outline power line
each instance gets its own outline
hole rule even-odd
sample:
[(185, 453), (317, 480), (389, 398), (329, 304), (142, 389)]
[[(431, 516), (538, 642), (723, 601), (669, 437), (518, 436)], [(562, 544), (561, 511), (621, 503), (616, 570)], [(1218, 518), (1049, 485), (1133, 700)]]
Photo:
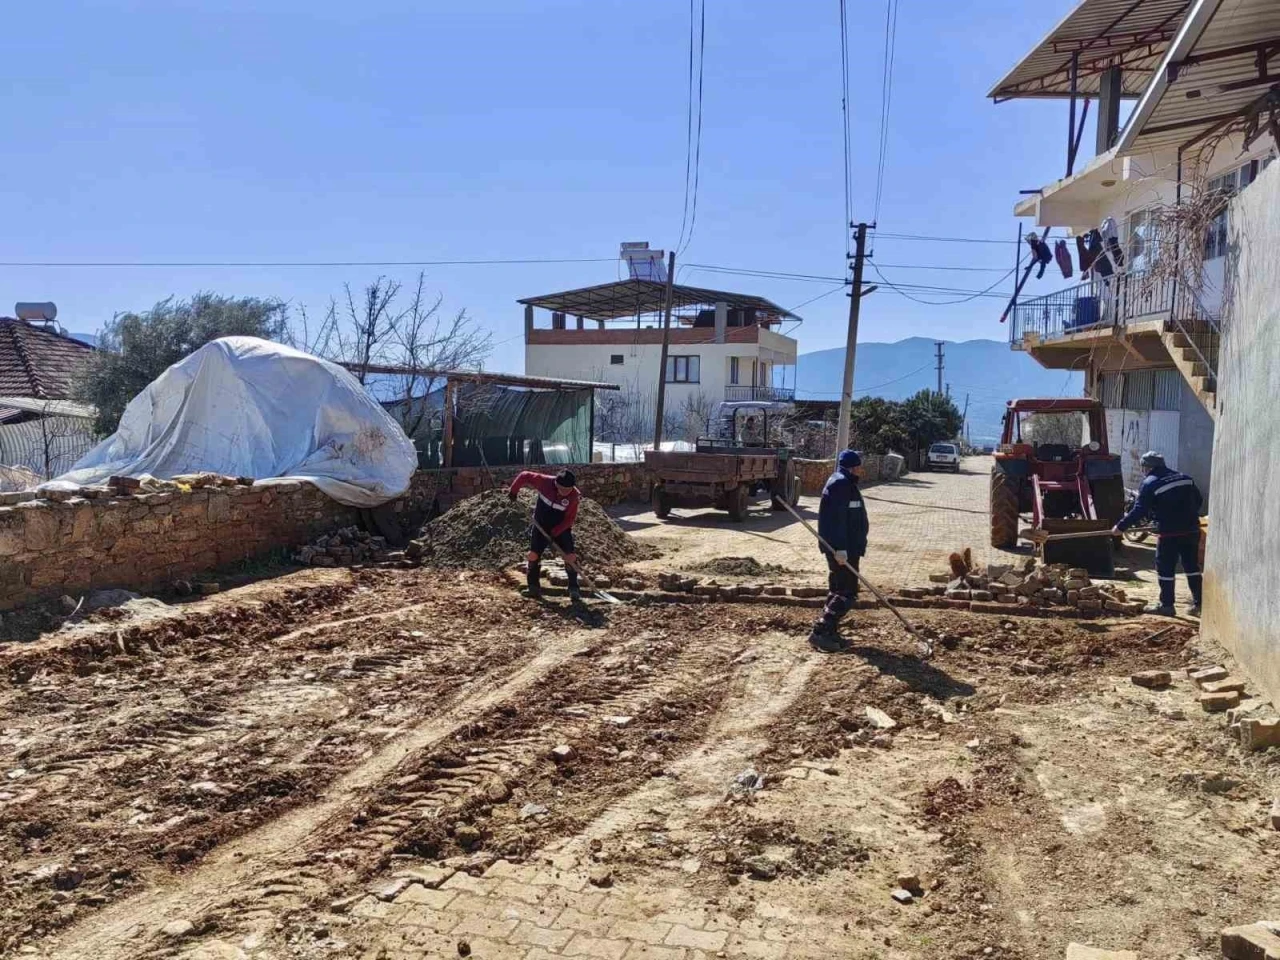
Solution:
[(483, 259), (388, 261), (82, 261), (0, 261), (0, 267), (23, 268), (184, 268), (200, 267), (215, 268), (296, 268), (341, 267), (413, 267), (434, 266), (548, 264), (614, 262), (615, 257), (599, 258), (497, 258)]
[(897, 0), (886, 0), (885, 46), (882, 67), (882, 88), (880, 134), (877, 177), (874, 207), (873, 221), (878, 221), (880, 211), (887, 157), (888, 134), (891, 106), (893, 74), (896, 45), (896, 26), (898, 7)]
[[(938, 301), (924, 300), (904, 291), (911, 285), (896, 284), (885, 277), (877, 265), (873, 261), (872, 265), (873, 269), (886, 286), (910, 300), (926, 305), (953, 305), (966, 302), (986, 296), (992, 296), (991, 291), (1015, 272), (1016, 268), (1009, 270), (985, 289), (968, 294), (952, 300)], [(1003, 295), (994, 295), (998, 298), (1003, 299)]]
[(922, 241), (960, 243), (1011, 245), (1016, 245), (1017, 240), (1003, 240), (968, 237), (951, 237), (931, 235), (924, 235), (877, 232), (877, 239), (884, 239), (906, 241)]
[(700, 180), (700, 162), (703, 112), (703, 90), (705, 43), (705, 0), (701, 0), (699, 32), (697, 105), (697, 115), (693, 177), (692, 199), (688, 234), (679, 250), (680, 255), (688, 247), (692, 240), (696, 222), (698, 195)]
[(689, 25), (689, 39), (686, 128), (686, 163), (684, 185), (684, 196), (681, 227), (676, 247), (678, 250), (684, 239), (687, 223), (689, 205), (693, 126), (692, 122), (693, 108), (694, 0), (690, 0)]
[(843, 135), (844, 187), (845, 208), (841, 234), (845, 237), (852, 221), (851, 143), (849, 113), (849, 66), (847, 16), (846, 0), (839, 1), (841, 51), (841, 99)]

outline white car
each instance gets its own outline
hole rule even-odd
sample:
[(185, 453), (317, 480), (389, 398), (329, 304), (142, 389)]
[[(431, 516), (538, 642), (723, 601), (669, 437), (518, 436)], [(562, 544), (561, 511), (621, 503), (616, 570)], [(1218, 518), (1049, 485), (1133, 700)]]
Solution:
[(958, 445), (951, 443), (940, 442), (932, 444), (926, 456), (925, 468), (929, 470), (942, 469), (949, 469), (958, 474), (960, 470), (960, 455)]

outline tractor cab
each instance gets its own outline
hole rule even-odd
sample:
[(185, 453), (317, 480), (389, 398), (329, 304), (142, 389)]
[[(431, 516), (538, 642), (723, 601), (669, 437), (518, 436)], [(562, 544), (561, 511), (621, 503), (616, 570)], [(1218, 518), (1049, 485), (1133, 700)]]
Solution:
[(1122, 516), (1124, 505), (1124, 492), (1120, 460), (1108, 450), (1105, 411), (1100, 401), (1089, 398), (1010, 400), (1005, 412), (1001, 442), (996, 452), (991, 481), (991, 542), (994, 547), (1009, 548), (1016, 544), (1023, 515), (1030, 514), (1030, 538), (1042, 546), (1045, 561), (1073, 563), (1103, 575), (1112, 571), (1110, 540), (1103, 536), (1054, 542), (1050, 534), (1105, 532)]

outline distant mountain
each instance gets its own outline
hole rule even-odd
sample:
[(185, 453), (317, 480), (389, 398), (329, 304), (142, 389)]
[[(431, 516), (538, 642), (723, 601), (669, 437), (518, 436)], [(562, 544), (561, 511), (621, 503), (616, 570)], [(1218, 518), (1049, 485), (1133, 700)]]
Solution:
[[(1007, 342), (983, 339), (944, 343), (944, 383), (950, 383), (952, 397), (963, 410), (966, 392), (970, 395), (968, 415), (969, 435), (974, 443), (992, 443), (998, 440), (1005, 400), (1021, 397), (1081, 396), (1083, 389), (1083, 374), (1045, 369), (1027, 354), (1011, 350)], [(892, 343), (858, 343), (854, 383), (855, 397), (876, 396), (899, 400), (936, 385), (935, 340), (915, 337)], [(839, 399), (843, 374), (844, 350), (837, 348), (799, 355), (797, 366), (798, 399)]]

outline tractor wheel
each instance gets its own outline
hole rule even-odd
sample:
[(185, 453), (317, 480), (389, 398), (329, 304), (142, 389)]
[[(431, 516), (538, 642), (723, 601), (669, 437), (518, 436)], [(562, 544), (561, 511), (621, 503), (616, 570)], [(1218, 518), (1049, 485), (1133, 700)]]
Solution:
[(727, 508), (731, 521), (742, 521), (746, 518), (748, 506), (748, 486), (740, 483), (735, 489), (727, 494)]
[(788, 502), (792, 508), (796, 507), (799, 503), (801, 492), (801, 478), (797, 475), (791, 476), (791, 489)]
[(1018, 536), (1019, 514), (1019, 500), (1016, 480), (1004, 473), (993, 470), (991, 475), (989, 507), (990, 513), (990, 542), (993, 547), (1006, 549), (1016, 546)]
[(653, 491), (652, 498), (652, 505), (656, 518), (664, 520), (669, 516), (671, 509), (671, 505), (668, 497), (660, 486), (656, 486)]

